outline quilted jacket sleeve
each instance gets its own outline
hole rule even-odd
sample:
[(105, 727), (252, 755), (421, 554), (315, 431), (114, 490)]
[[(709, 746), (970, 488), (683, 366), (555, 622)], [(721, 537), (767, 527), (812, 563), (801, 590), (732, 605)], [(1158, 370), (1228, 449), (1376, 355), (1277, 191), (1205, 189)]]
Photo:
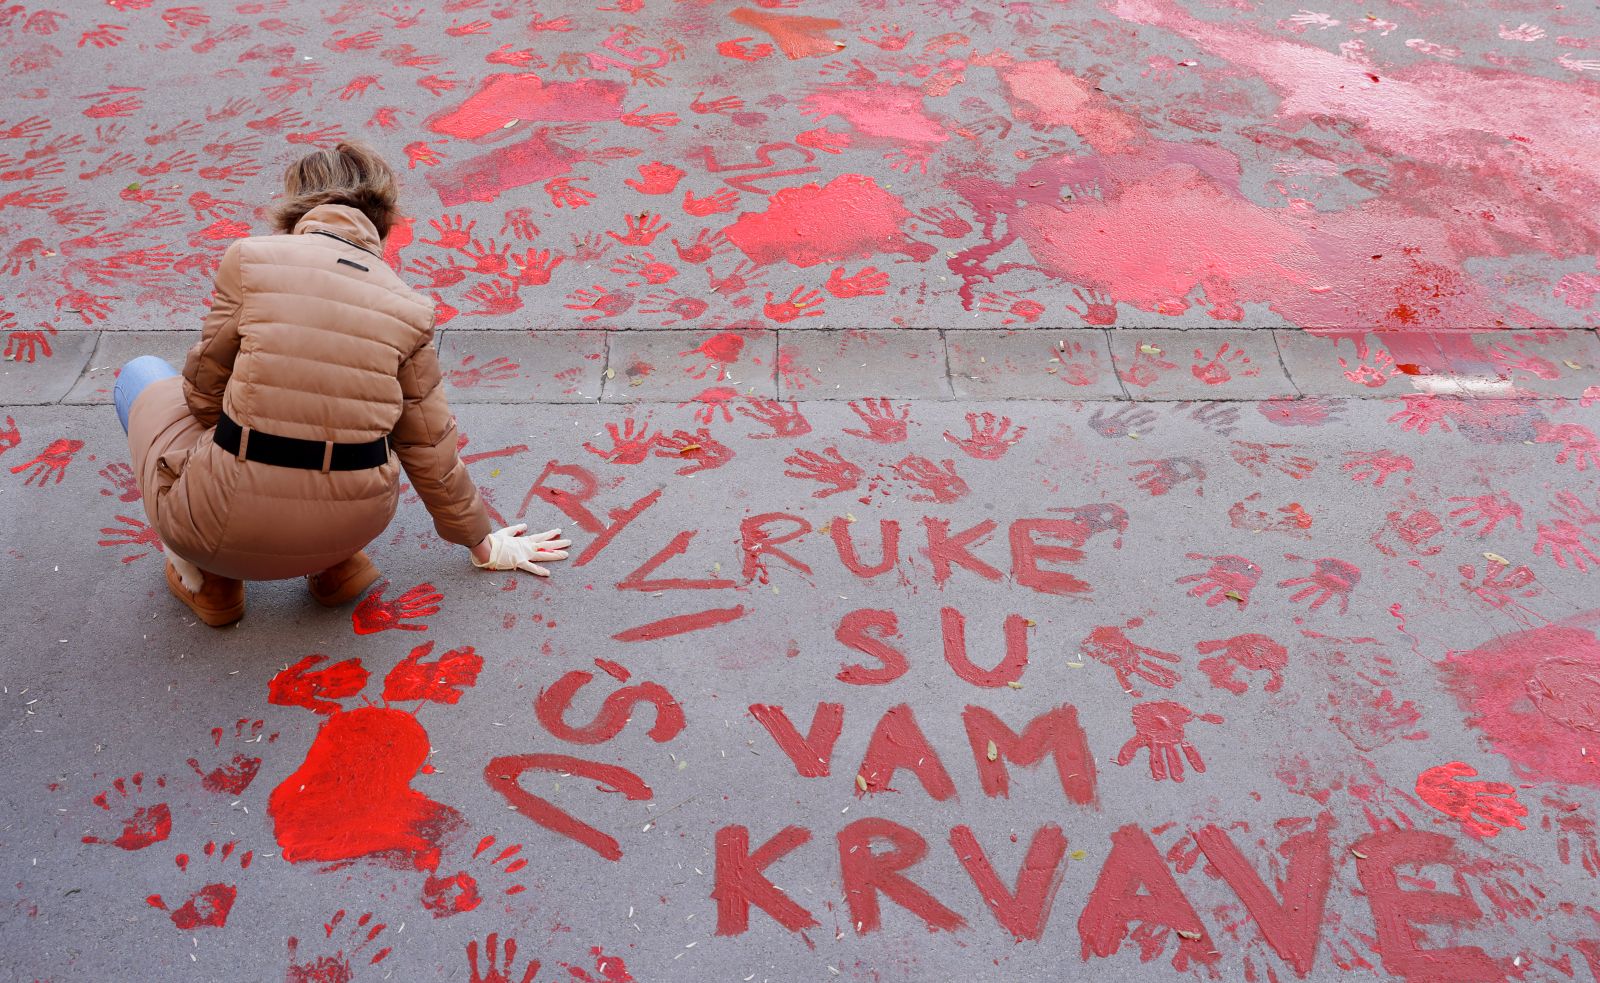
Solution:
[(224, 393), (240, 346), (239, 326), (243, 310), (239, 243), (233, 243), (224, 254), (215, 278), (212, 304), (204, 322), (201, 340), (189, 350), (185, 365), (183, 390), (190, 413), (206, 427), (215, 427), (221, 414)]
[(412, 484), (432, 516), (439, 535), (447, 541), (469, 547), (481, 542), (491, 530), (486, 508), (457, 451), (457, 427), (443, 391), (441, 372), (430, 333), (400, 367), (399, 380), (404, 396), (403, 410), (391, 436), (392, 444)]

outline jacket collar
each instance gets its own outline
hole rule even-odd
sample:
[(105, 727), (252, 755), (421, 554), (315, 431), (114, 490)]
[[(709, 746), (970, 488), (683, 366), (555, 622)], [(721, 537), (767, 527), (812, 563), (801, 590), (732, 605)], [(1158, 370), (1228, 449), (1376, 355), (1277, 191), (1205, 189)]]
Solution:
[(357, 208), (336, 204), (323, 204), (310, 209), (294, 226), (292, 234), (325, 233), (347, 241), (375, 255), (381, 255), (381, 242), (375, 226), (369, 218)]

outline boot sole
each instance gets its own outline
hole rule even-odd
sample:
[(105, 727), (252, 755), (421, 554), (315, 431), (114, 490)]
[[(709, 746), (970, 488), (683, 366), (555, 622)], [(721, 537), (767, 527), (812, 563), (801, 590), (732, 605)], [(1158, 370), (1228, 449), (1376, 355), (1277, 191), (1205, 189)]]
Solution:
[(194, 603), (192, 596), (183, 585), (174, 567), (169, 562), (166, 567), (166, 578), (170, 593), (190, 609), (192, 613), (204, 623), (212, 627), (223, 627), (242, 619), (246, 606), (242, 600), (235, 606), (224, 609), (213, 609), (203, 608)]
[(308, 577), (308, 588), (314, 600), (325, 607), (333, 608), (341, 606), (362, 595), (381, 578), (381, 571), (369, 559), (366, 566), (350, 574), (336, 590), (330, 593), (321, 593), (313, 586), (314, 582)]

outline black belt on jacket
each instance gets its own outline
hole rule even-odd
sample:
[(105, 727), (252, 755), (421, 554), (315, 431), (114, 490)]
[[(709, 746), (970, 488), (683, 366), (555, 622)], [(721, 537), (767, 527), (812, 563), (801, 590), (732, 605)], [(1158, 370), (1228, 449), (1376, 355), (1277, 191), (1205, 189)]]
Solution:
[(348, 444), (283, 437), (243, 428), (224, 413), (220, 417), (214, 436), (215, 444), (227, 452), (249, 461), (277, 466), (320, 471), (349, 471), (362, 470), (387, 464), (390, 445), (386, 436), (361, 444)]

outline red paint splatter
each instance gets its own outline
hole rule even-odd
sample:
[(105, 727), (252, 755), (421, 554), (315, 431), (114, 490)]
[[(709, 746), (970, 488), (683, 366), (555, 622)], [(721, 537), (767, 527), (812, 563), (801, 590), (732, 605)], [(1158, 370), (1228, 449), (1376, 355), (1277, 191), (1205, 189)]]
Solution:
[(1506, 757), (1517, 774), (1527, 779), (1600, 786), (1600, 641), (1593, 627), (1600, 612), (1589, 612), (1557, 623), (1502, 636), (1466, 652), (1450, 652), (1444, 664), (1445, 675), (1468, 717), (1468, 725), (1479, 728), (1494, 750)]
[(803, 268), (824, 263), (871, 257), (881, 253), (902, 253), (920, 261), (931, 257), (934, 247), (909, 239), (900, 225), (913, 217), (898, 197), (880, 188), (870, 176), (845, 174), (824, 185), (810, 184), (781, 190), (769, 198), (767, 212), (744, 214), (723, 232), (752, 262), (762, 265), (782, 260)]
[(459, 821), (456, 812), (409, 787), (425, 763), (430, 749), (427, 734), (411, 714), (389, 708), (365, 707), (333, 714), (318, 731), (303, 763), (271, 793), (268, 809), (286, 862), (333, 862), (369, 858), (408, 862), (420, 869), (435, 869), (442, 836)]

